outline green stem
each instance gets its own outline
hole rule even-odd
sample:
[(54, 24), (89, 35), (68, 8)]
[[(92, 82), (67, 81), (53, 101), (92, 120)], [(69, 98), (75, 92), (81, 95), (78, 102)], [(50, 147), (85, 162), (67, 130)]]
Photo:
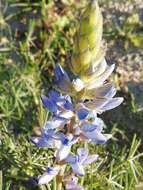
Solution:
[(54, 178), (53, 186), (53, 190), (57, 190), (57, 185), (56, 178)]

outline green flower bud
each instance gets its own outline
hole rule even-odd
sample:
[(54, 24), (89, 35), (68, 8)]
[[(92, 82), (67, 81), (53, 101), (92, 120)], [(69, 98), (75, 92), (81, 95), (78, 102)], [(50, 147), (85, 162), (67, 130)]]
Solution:
[(103, 21), (101, 12), (99, 7), (97, 1), (90, 1), (90, 2), (85, 10), (82, 15), (80, 21), (78, 28), (78, 29), (75, 35), (74, 46), (74, 52), (70, 65), (71, 70), (74, 74), (78, 74), (84, 80), (88, 74), (91, 69), (91, 67), (96, 67), (104, 57), (104, 54), (102, 48), (102, 35)]

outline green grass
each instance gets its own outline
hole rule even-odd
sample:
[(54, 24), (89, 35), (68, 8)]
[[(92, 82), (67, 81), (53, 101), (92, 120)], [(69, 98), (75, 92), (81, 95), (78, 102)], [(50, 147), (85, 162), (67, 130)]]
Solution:
[[(38, 1), (34, 4), (29, 1), (22, 2), (17, 0), (6, 0), (0, 14), (0, 105), (0, 188), (4, 190), (50, 189), (48, 186), (32, 187), (27, 184), (27, 180), (29, 176), (36, 176), (41, 174), (53, 154), (52, 150), (39, 149), (30, 143), (29, 138), (32, 134), (38, 133), (37, 130), (42, 127), (46, 116), (45, 110), (42, 108), (39, 97), (42, 92), (46, 94), (51, 87), (51, 83), (53, 76), (53, 68), (55, 63), (59, 62), (64, 65), (69, 59), (70, 52), (72, 52), (73, 36), (75, 29), (75, 19), (79, 13), (79, 9), (83, 7), (85, 1), (76, 4), (64, 5), (61, 2), (53, 4), (51, 0), (47, 5), (46, 0)], [(91, 153), (97, 152), (101, 157), (100, 161), (88, 168), (86, 176), (80, 179), (80, 183), (88, 190), (135, 190), (135, 185), (142, 181), (143, 168), (142, 165), (142, 146), (140, 130), (135, 131), (129, 128), (132, 123), (143, 122), (143, 112), (136, 112), (136, 104), (135, 100), (130, 94), (126, 95), (121, 92), (125, 97), (125, 103), (117, 110), (104, 115), (107, 126), (106, 132), (112, 132), (114, 138), (104, 146), (89, 146)], [(114, 30), (111, 34), (107, 29), (105, 32), (111, 39), (115, 39)], [(120, 38), (118, 27), (115, 32)], [(128, 38), (125, 31), (124, 37)], [(51, 184), (51, 189), (53, 189), (53, 184)], [(56, 14), (55, 17), (50, 15)], [(123, 30), (127, 31), (123, 26)]]

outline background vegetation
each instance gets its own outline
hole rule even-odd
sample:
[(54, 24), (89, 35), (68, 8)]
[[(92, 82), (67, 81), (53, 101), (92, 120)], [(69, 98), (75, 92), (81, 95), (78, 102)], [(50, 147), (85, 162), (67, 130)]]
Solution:
[[(67, 64), (70, 59), (70, 54), (72, 51), (73, 37), (79, 16), (86, 4), (86, 0), (48, 0), (50, 1), (42, 0), (4, 0), (0, 2), (0, 189), (7, 190), (26, 190), (53, 189), (52, 183), (51, 186), (31, 187), (27, 182), (28, 176), (37, 176), (42, 172), (50, 157), (52, 150), (47, 150), (39, 149), (30, 143), (29, 138), (32, 134), (39, 134), (39, 128), (43, 125), (45, 114), (40, 102), (40, 96), (41, 92), (47, 93), (49, 88), (51, 88), (51, 82), (53, 75), (53, 67), (55, 63)], [(106, 131), (111, 132), (115, 137), (104, 146), (94, 146), (90, 147), (91, 152), (98, 152), (101, 158), (99, 162), (93, 165), (89, 168), (86, 176), (80, 179), (80, 183), (88, 190), (136, 190), (143, 189), (141, 182), (143, 179), (143, 166), (142, 157), (143, 141), (142, 143), (143, 133), (143, 51), (143, 6), (141, 0), (119, 0), (98, 0), (102, 10), (104, 18), (104, 39), (107, 43), (107, 51), (106, 58), (109, 63), (116, 62), (116, 70), (112, 77), (118, 88), (119, 92), (125, 99), (123, 104), (118, 108), (102, 115), (107, 126)]]

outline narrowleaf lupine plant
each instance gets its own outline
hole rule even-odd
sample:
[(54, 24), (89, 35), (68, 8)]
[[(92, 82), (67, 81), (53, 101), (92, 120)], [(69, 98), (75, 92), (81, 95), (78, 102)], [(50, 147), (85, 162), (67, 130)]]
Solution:
[[(38, 177), (31, 177), (30, 180), (33, 184), (39, 185), (48, 183), (56, 177), (57, 185), (57, 189), (60, 190), (63, 185), (66, 190), (84, 190), (78, 183), (77, 176), (84, 176), (87, 165), (97, 161), (99, 157), (98, 154), (90, 155), (87, 148), (78, 146), (76, 153), (72, 153), (72, 146), (78, 143), (82, 146), (83, 142), (96, 144), (103, 144), (112, 137), (111, 134), (103, 134), (104, 123), (98, 116), (107, 110), (113, 109), (121, 104), (123, 100), (123, 97), (114, 98), (116, 91), (113, 83), (107, 82), (107, 79), (113, 71), (115, 66), (113, 65), (109, 66), (104, 58), (105, 54), (105, 50), (102, 44), (102, 16), (98, 4), (96, 0), (91, 0), (88, 4), (80, 19), (80, 22), (75, 35), (74, 45), (75, 45), (71, 61), (69, 64), (69, 72), (72, 73), (72, 77), (62, 68), (60, 64), (56, 64), (55, 69), (55, 81), (54, 79), (55, 88), (49, 92), (48, 96), (42, 95), (41, 98), (43, 104), (46, 109), (51, 112), (51, 116), (44, 127), (42, 128), (40, 137), (31, 137), (31, 141), (40, 148), (46, 147), (55, 150), (54, 159), (53, 164), (48, 166), (45, 170), (44, 174)], [(69, 166), (67, 170), (67, 166)]]

